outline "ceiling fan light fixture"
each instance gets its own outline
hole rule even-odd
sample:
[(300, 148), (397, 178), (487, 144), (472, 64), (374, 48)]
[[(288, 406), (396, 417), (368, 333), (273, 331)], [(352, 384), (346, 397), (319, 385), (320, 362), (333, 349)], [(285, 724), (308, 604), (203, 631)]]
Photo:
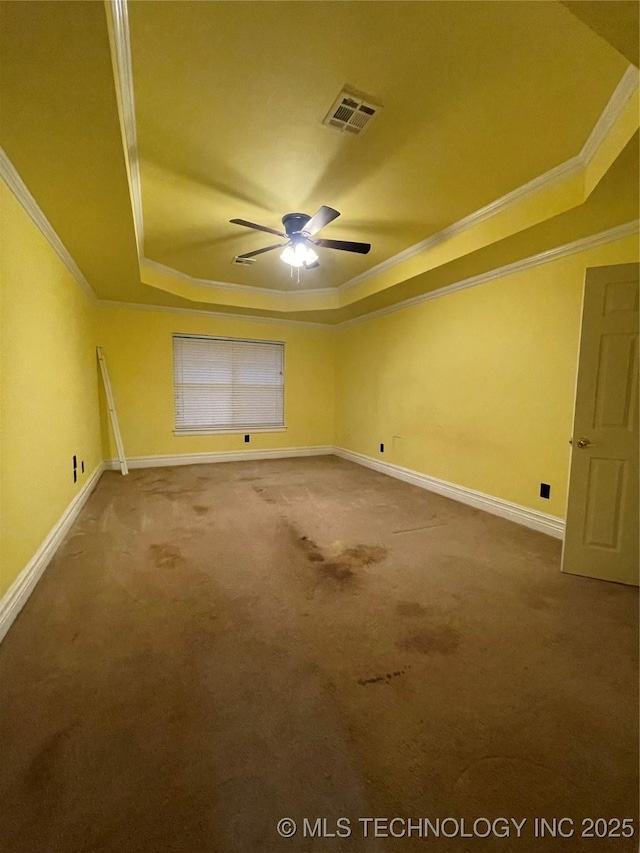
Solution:
[(311, 248), (307, 246), (304, 261), (305, 265), (310, 266), (314, 264), (318, 261), (318, 256), (316, 252)]
[(298, 242), (293, 245), (288, 245), (280, 255), (281, 260), (293, 267), (300, 267), (313, 264), (319, 259), (315, 251), (303, 242)]
[(284, 249), (280, 255), (281, 260), (289, 265), (292, 274), (295, 267), (298, 271), (298, 282), (300, 268), (313, 269), (320, 266), (318, 256), (311, 245), (333, 250), (366, 254), (371, 250), (371, 244), (350, 241), (315, 238), (316, 233), (340, 216), (339, 211), (323, 204), (312, 217), (302, 213), (289, 213), (281, 218), (285, 231), (281, 232), (265, 226), (242, 219), (231, 219), (231, 223), (260, 231), (265, 231), (282, 238), (287, 238), (288, 242), (268, 246), (245, 253), (236, 257), (235, 263), (252, 262), (258, 256), (277, 249)]

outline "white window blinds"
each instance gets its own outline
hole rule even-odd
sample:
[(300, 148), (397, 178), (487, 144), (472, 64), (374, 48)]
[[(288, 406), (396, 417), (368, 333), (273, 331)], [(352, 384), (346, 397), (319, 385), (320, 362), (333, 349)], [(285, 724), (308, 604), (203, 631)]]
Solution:
[(175, 431), (199, 431), (206, 432), (242, 430), (275, 429), (284, 427), (283, 402), (284, 391), (283, 376), (284, 347), (283, 343), (178, 335), (173, 335), (174, 359)]

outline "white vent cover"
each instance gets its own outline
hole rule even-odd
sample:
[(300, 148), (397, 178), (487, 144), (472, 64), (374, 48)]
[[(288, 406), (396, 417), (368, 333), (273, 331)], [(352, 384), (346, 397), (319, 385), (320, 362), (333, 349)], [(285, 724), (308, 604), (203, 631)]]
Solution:
[(323, 124), (354, 135), (360, 135), (366, 130), (377, 113), (381, 110), (381, 106), (374, 104), (368, 97), (356, 93), (345, 88), (340, 94), (323, 120)]

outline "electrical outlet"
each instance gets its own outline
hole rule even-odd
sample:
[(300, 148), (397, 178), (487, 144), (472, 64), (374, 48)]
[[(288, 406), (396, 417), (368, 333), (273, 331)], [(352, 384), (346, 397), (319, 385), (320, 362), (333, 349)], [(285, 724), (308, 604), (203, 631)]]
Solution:
[(546, 499), (550, 499), (550, 493), (551, 485), (544, 483), (540, 483), (540, 497)]
[(81, 472), (84, 473), (85, 471), (85, 465), (84, 460), (82, 460), (81, 465)]
[(381, 443), (380, 446), (380, 452), (383, 453), (385, 448), (384, 443)]
[(77, 469), (77, 458), (75, 454), (72, 458), (73, 464), (73, 468), (74, 470)]
[(76, 483), (77, 481), (77, 470), (78, 469), (74, 468), (73, 473), (73, 482)]
[(248, 434), (244, 436), (244, 441), (245, 443), (249, 443), (250, 441), (250, 434), (249, 436)]

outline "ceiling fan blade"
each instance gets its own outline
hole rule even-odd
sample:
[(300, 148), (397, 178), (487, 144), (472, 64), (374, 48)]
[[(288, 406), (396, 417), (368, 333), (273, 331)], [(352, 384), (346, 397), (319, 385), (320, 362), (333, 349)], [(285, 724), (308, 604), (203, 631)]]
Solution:
[(256, 250), (249, 252), (237, 256), (235, 257), (242, 258), (251, 258), (266, 252), (281, 248), (289, 244), (286, 242), (284, 243), (276, 244)]
[(367, 254), (370, 250), (372, 244), (347, 241), (324, 239), (319, 239), (311, 241), (316, 245), (325, 248), (340, 250), (363, 254)]
[(315, 260), (314, 262), (310, 264), (304, 263), (304, 269), (309, 270), (317, 268), (321, 265), (320, 264), (318, 260)]
[(322, 206), (311, 218), (306, 224), (303, 229), (304, 233), (312, 236), (335, 219), (341, 215), (337, 210), (327, 206)]
[(280, 237), (287, 237), (286, 233), (261, 225), (257, 224), (241, 219), (232, 219), (229, 223), (240, 225), (257, 230), (276, 235)]

